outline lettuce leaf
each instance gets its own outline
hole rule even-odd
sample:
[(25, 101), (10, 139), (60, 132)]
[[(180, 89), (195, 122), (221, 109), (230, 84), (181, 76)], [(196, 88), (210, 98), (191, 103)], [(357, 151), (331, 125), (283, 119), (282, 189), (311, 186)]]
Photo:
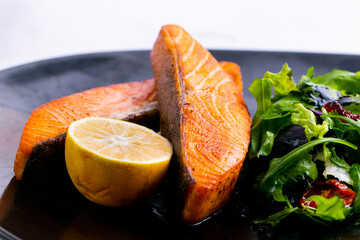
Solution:
[(259, 120), (261, 115), (262, 115), (269, 109), (272, 104), (271, 100), (272, 96), (272, 91), (270, 82), (271, 81), (258, 78), (256, 78), (252, 83), (249, 88), (250, 93), (253, 95), (257, 103), (257, 109), (255, 114), (253, 118), (254, 125), (256, 125), (257, 121)]
[(258, 157), (262, 156), (266, 156), (270, 154), (272, 150), (275, 139), (279, 131), (285, 127), (290, 125), (291, 123), (290, 117), (285, 117), (269, 120), (263, 120), (255, 129), (253, 128), (251, 132), (252, 133), (252, 137), (250, 151), (250, 157), (253, 157), (255, 155)]
[(323, 76), (318, 76), (310, 79), (313, 83), (326, 85), (331, 88), (335, 89), (343, 93), (348, 94), (356, 94), (360, 92), (360, 71), (356, 73), (351, 72), (342, 70), (333, 70), (332, 72), (328, 73)]
[[(275, 99), (280, 96), (284, 96), (294, 91), (299, 91), (294, 84), (292, 77), (292, 71), (285, 63), (282, 69), (279, 73), (274, 73), (266, 72), (263, 79), (257, 78), (254, 80), (249, 88), (249, 90), (254, 97), (257, 103), (257, 110), (253, 118), (253, 125), (251, 131), (251, 140), (249, 152), (249, 157), (251, 158), (269, 155), (271, 152), (275, 138), (279, 131), (285, 127), (291, 124), (289, 113), (290, 110), (294, 108), (295, 103), (304, 102), (298, 98), (300, 95), (292, 97), (286, 97), (283, 101), (280, 97), (280, 102), (276, 103)], [(274, 90), (275, 96), (272, 95), (272, 87)]]
[(297, 109), (291, 115), (291, 122), (294, 124), (300, 125), (300, 126), (304, 127), (306, 136), (309, 142), (313, 137), (317, 138), (321, 138), (329, 131), (328, 124), (325, 120), (321, 125), (317, 124), (315, 114), (311, 111), (306, 108), (301, 104), (296, 104)]
[(309, 108), (313, 107), (305, 101), (307, 100), (304, 99), (302, 94), (298, 92), (292, 92), (287, 95), (272, 104), (262, 116), (261, 114), (261, 119), (263, 120), (267, 120), (284, 117), (291, 114), (291, 110), (292, 111), (296, 109), (296, 104), (301, 104), (308, 108)]
[(264, 152), (264, 144), (270, 141), (264, 138), (272, 138), (271, 133), (267, 133), (268, 129), (268, 124), (261, 121), (260, 116), (264, 114), (270, 107), (272, 105), (271, 100), (272, 92), (271, 85), (269, 81), (258, 78), (254, 80), (249, 88), (249, 92), (250, 91), (254, 97), (257, 103), (257, 110), (253, 118), (253, 125), (251, 131), (251, 140), (249, 152), (250, 156), (254, 157), (256, 156), (258, 157), (262, 155), (266, 155), (267, 154), (262, 152)]
[(305, 201), (314, 201), (318, 204), (316, 210), (311, 209), (305, 206), (304, 209), (312, 215), (326, 221), (332, 222), (333, 221), (337, 221), (344, 220), (350, 213), (352, 208), (348, 208), (344, 206), (343, 200), (336, 196), (331, 197), (333, 198), (328, 199), (322, 196), (318, 195), (313, 195), (306, 199)]
[[(312, 155), (308, 154), (304, 154), (302, 157), (286, 170), (283, 174), (279, 174), (278, 177), (271, 188), (268, 188), (268, 192), (272, 194), (274, 200), (280, 202), (286, 202), (287, 198), (283, 195), (282, 190), (285, 187), (299, 180), (304, 180), (309, 179), (313, 180), (317, 178), (318, 172), (315, 164), (312, 160)], [(279, 164), (279, 162), (275, 160), (275, 161), (272, 160), (270, 164), (270, 169), (272, 164)]]
[[(288, 203), (286, 208), (264, 219), (259, 220), (255, 223), (266, 223), (275, 225), (288, 215), (295, 212), (296, 214), (324, 224), (329, 224), (334, 221), (339, 221), (356, 212), (360, 212), (360, 163), (356, 163), (360, 157), (360, 152), (356, 150), (360, 138), (360, 121), (356, 121), (333, 114), (319, 114), (324, 120), (320, 125), (318, 119), (314, 112), (318, 113), (322, 105), (331, 101), (344, 101), (353, 112), (360, 112), (360, 95), (349, 95), (360, 93), (360, 71), (356, 73), (339, 70), (335, 70), (323, 76), (314, 77), (314, 67), (309, 68), (306, 75), (302, 77), (298, 83), (294, 82), (292, 71), (288, 65), (284, 64), (280, 72), (276, 73), (266, 72), (262, 79), (256, 78), (249, 88), (259, 106), (254, 117), (251, 132), (251, 141), (249, 153), (250, 158), (271, 155), (274, 142), (279, 132), (286, 127), (293, 124), (299, 125), (305, 129), (306, 138), (308, 142), (296, 148), (284, 156), (272, 159), (266, 172), (261, 173), (259, 177), (258, 190), (272, 197), (275, 201)], [(355, 191), (359, 193), (351, 208), (345, 207), (341, 199), (337, 197), (327, 199), (320, 196), (313, 196), (308, 199), (318, 202), (318, 206), (316, 210), (307, 207), (301, 208), (291, 206), (289, 199), (292, 200), (291, 196), (287, 197), (282, 190), (301, 180), (315, 180), (318, 176), (318, 170), (311, 151), (315, 146), (323, 144), (323, 151), (315, 157), (323, 161), (325, 168), (323, 174), (326, 177), (330, 175), (335, 177), (342, 181), (352, 184)], [(339, 143), (349, 147), (332, 147), (328, 147), (326, 143)], [(337, 137), (323, 137), (330, 134)], [(345, 123), (333, 118), (343, 119)], [(341, 153), (338, 157), (336, 152)]]
[(323, 105), (328, 102), (339, 100), (342, 95), (339, 91), (328, 86), (323, 84), (315, 83), (312, 81), (312, 77), (314, 73), (314, 68), (312, 67), (308, 69), (307, 74), (306, 76), (302, 76), (301, 80), (296, 85), (303, 95), (307, 97), (309, 101), (313, 103), (314, 106), (320, 107)]
[(275, 97), (279, 95), (286, 95), (293, 91), (299, 91), (295, 84), (293, 80), (293, 76), (292, 71), (286, 62), (279, 73), (275, 73), (267, 72), (264, 75), (263, 79), (266, 80), (270, 81), (270, 82), (274, 89)]

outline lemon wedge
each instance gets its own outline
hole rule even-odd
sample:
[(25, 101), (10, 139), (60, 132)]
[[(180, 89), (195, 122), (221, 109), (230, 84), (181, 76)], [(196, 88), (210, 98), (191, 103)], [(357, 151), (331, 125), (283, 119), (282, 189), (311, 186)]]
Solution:
[(138, 202), (150, 194), (160, 183), (166, 174), (173, 151), (171, 143), (165, 138), (150, 129), (136, 124), (114, 119), (94, 117), (90, 117), (73, 122), (68, 129), (65, 145), (65, 154), (66, 166), (71, 179), (76, 188), (88, 199), (98, 204), (109, 206), (126, 206)]

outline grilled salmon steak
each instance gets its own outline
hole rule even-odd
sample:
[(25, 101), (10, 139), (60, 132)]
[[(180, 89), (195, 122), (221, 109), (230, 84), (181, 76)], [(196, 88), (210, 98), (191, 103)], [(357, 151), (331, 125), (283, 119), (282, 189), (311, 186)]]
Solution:
[[(153, 78), (140, 82), (136, 82), (117, 84), (104, 87), (95, 88), (58, 99), (45, 104), (34, 110), (25, 125), (17, 153), (14, 165), (14, 169), (15, 175), (18, 180), (22, 179), (25, 166), (30, 163), (34, 165), (38, 164), (42, 165), (47, 161), (51, 165), (56, 165), (61, 164), (65, 166), (63, 155), (65, 136), (68, 128), (72, 122), (89, 116), (108, 117), (138, 122), (150, 120), (152, 116), (158, 114), (157, 109), (156, 92)], [(62, 158), (63, 162), (59, 163), (51, 163), (54, 157), (58, 158), (58, 154)], [(35, 166), (28, 166), (34, 170)], [(44, 169), (47, 171), (51, 173), (50, 169)]]
[[(158, 130), (159, 119), (157, 106), (155, 85), (154, 78), (140, 82), (124, 83), (91, 89), (55, 100), (41, 106), (33, 111), (24, 128), (14, 164), (14, 170), (17, 180), (25, 179), (43, 182), (59, 178), (61, 182), (62, 175), (66, 174), (66, 170), (64, 158), (64, 146), (66, 133), (68, 128), (73, 121), (90, 116), (103, 116), (130, 121)], [(239, 68), (235, 63), (227, 62), (221, 62), (221, 66), (231, 75), (233, 80), (237, 82), (241, 77), (239, 74)]]
[(180, 181), (180, 188), (184, 202), (182, 213), (183, 220), (188, 223), (196, 223), (206, 218), (221, 208), (228, 200), (233, 190), (248, 149), (250, 138), (251, 119), (241, 91), (242, 87), (240, 74), (228, 74), (215, 58), (183, 29), (175, 25), (167, 25), (162, 27), (151, 53), (151, 61), (155, 78), (160, 115), (160, 123), (161, 133), (172, 142)]

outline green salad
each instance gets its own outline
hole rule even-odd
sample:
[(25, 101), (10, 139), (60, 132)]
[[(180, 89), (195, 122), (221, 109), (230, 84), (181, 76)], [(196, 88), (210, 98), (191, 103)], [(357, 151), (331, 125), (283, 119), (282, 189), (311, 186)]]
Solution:
[(257, 110), (253, 118), (252, 134), (249, 155), (250, 160), (258, 169), (255, 184), (255, 189), (260, 195), (281, 207), (276, 209), (268, 215), (256, 220), (256, 223), (276, 225), (283, 219), (291, 214), (324, 224), (330, 224), (354, 217), (356, 225), (356, 214), (360, 212), (360, 148), (360, 71), (356, 73), (342, 70), (335, 70), (322, 76), (314, 76), (313, 66), (298, 81), (294, 81), (292, 71), (286, 63), (279, 73), (266, 72), (262, 79), (258, 78), (254, 80), (249, 89), (257, 103)]

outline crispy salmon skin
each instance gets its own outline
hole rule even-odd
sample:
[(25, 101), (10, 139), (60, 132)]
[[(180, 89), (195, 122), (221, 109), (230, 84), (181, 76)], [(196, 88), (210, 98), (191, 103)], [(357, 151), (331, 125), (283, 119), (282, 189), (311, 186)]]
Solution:
[(173, 144), (181, 191), (184, 203), (182, 213), (183, 220), (188, 223), (196, 223), (206, 218), (221, 208), (228, 200), (233, 190), (249, 146), (251, 119), (242, 94), (242, 88), (240, 68), (235, 66), (230, 67), (232, 74), (227, 73), (224, 69), (211, 54), (196, 41), (181, 27), (174, 25), (167, 25), (162, 27), (151, 53), (151, 61), (154, 73), (157, 91), (157, 97), (159, 104), (161, 133), (170, 140)]

